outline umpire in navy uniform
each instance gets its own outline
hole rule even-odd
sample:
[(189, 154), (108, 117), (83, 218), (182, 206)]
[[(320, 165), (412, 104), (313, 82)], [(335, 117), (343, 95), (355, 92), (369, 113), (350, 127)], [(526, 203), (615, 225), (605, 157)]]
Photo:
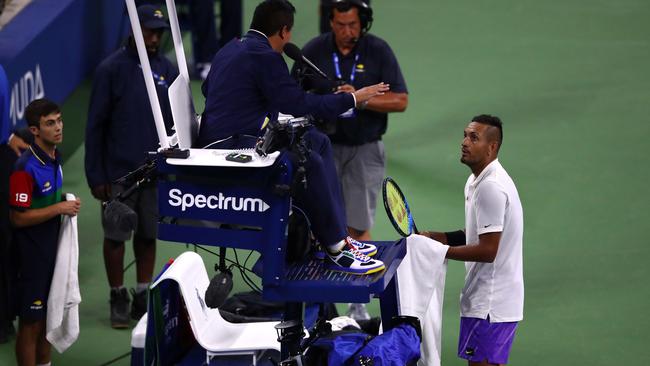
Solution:
[[(385, 157), (382, 136), (387, 131), (388, 112), (404, 112), (408, 104), (407, 88), (396, 58), (389, 45), (383, 39), (367, 33), (372, 23), (372, 9), (362, 0), (333, 0), (329, 17), (332, 31), (321, 35), (308, 42), (303, 49), (303, 55), (313, 62), (328, 75), (336, 77), (337, 83), (334, 87), (330, 81), (323, 79), (309, 78), (303, 81), (303, 86), (320, 94), (328, 94), (334, 92), (352, 92), (365, 86), (383, 82), (391, 85), (391, 91), (359, 105), (334, 119), (328, 120), (326, 131), (331, 139), (337, 171), (341, 180), (346, 209), (348, 230), (351, 236), (358, 240), (370, 240), (370, 230), (374, 223), (377, 196), (385, 171)], [(293, 74), (298, 77), (300, 65), (294, 65)]]
[[(206, 101), (197, 144), (203, 147), (223, 139), (228, 139), (228, 146), (220, 145), (221, 148), (253, 147), (255, 138), (246, 142), (242, 135), (257, 136), (261, 134), (266, 116), (272, 119), (280, 112), (297, 116), (312, 114), (327, 118), (334, 118), (338, 115), (388, 91), (388, 85), (381, 83), (350, 92), (326, 95), (317, 95), (305, 93), (292, 78), (281, 54), (286, 44), (290, 42), (295, 8), (288, 0), (268, 0), (260, 3), (256, 8), (250, 29), (242, 40), (233, 40), (219, 51), (212, 62), (211, 70), (202, 88)], [(327, 251), (330, 264), (335, 269), (357, 274), (366, 274), (383, 270), (383, 262), (368, 258), (378, 250), (372, 245), (355, 241), (347, 235), (345, 213), (328, 137), (313, 128), (305, 134), (311, 151), (307, 154), (306, 171), (307, 189), (297, 189), (294, 202), (307, 213), (315, 236)]]

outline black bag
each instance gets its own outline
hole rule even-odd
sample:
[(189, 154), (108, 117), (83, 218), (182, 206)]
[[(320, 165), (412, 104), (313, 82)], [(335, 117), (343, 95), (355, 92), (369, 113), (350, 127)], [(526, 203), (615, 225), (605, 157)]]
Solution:
[[(227, 299), (224, 304), (220, 307), (220, 310), (239, 316), (238, 319), (245, 319), (243, 317), (254, 319), (260, 319), (252, 321), (266, 321), (281, 320), (282, 313), (284, 310), (284, 302), (275, 302), (264, 300), (261, 294), (252, 291), (235, 294)], [(229, 318), (225, 320), (231, 321)]]

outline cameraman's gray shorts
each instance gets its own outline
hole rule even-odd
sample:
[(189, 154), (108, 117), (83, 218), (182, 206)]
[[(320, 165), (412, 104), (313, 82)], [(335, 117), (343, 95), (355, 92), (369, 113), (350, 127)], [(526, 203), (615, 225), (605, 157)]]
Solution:
[(356, 146), (333, 144), (333, 151), (336, 168), (341, 182), (347, 218), (347, 226), (364, 232), (373, 228), (378, 194), (385, 174), (385, 158), (384, 145), (382, 141), (377, 141)]
[[(155, 185), (145, 185), (135, 190), (127, 199), (121, 202), (133, 209), (138, 217), (135, 231), (135, 235), (144, 239), (157, 239), (157, 233), (158, 211), (157, 190)], [(104, 237), (111, 240), (121, 242), (130, 240), (133, 231), (123, 231), (116, 229), (111, 229), (110, 225), (106, 225), (106, 221), (104, 215), (104, 210), (102, 210), (102, 224), (104, 231)], [(122, 185), (111, 184), (111, 198), (113, 198), (125, 189)]]

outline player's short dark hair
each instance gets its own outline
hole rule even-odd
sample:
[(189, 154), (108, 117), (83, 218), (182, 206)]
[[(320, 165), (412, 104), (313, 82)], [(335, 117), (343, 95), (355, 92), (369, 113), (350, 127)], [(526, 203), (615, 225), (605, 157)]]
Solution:
[(40, 127), (40, 118), (53, 113), (60, 113), (60, 109), (57, 104), (47, 99), (42, 98), (34, 100), (26, 107), (25, 112), (25, 117), (28, 126)]
[(498, 149), (501, 145), (503, 140), (503, 135), (502, 122), (499, 117), (486, 114), (482, 114), (477, 116), (473, 117), (471, 121), (487, 125), (494, 127), (498, 130), (497, 143), (498, 141)]
[(256, 7), (254, 13), (250, 28), (257, 30), (263, 33), (268, 37), (280, 31), (285, 25), (289, 31), (292, 29), (294, 22), (295, 7), (287, 0), (265, 0)]

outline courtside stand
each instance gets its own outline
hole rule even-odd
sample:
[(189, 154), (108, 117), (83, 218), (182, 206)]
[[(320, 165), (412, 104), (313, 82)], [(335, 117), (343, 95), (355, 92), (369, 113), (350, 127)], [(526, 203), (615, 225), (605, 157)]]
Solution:
[[(159, 203), (159, 239), (185, 244), (189, 243), (230, 248), (256, 250), (263, 258), (262, 281), (263, 297), (269, 300), (287, 302), (284, 321), (276, 326), (281, 346), (283, 365), (301, 365), (301, 344), (303, 336), (302, 314), (304, 302), (369, 302), (372, 297), (380, 297), (384, 332), (390, 327), (390, 319), (397, 314), (397, 297), (394, 278), (398, 266), (406, 252), (405, 239), (395, 242), (377, 242), (378, 250), (376, 257), (385, 263), (386, 269), (378, 273), (361, 276), (327, 270), (322, 260), (307, 258), (287, 265), (287, 228), (291, 205), (289, 190), (295, 169), (288, 158), (278, 151), (263, 157), (250, 150), (251, 159), (244, 163), (225, 159), (230, 153), (242, 151), (196, 149), (190, 148), (198, 130), (199, 123), (195, 114), (189, 85), (189, 78), (175, 8), (174, 0), (166, 0), (180, 75), (168, 89), (176, 133), (171, 136), (167, 136), (141, 31), (134, 0), (126, 0), (127, 7), (160, 142), (156, 157)], [(197, 290), (195, 295), (204, 308), (204, 294)], [(176, 279), (182, 281), (182, 270)], [(219, 328), (208, 331), (219, 332)]]

